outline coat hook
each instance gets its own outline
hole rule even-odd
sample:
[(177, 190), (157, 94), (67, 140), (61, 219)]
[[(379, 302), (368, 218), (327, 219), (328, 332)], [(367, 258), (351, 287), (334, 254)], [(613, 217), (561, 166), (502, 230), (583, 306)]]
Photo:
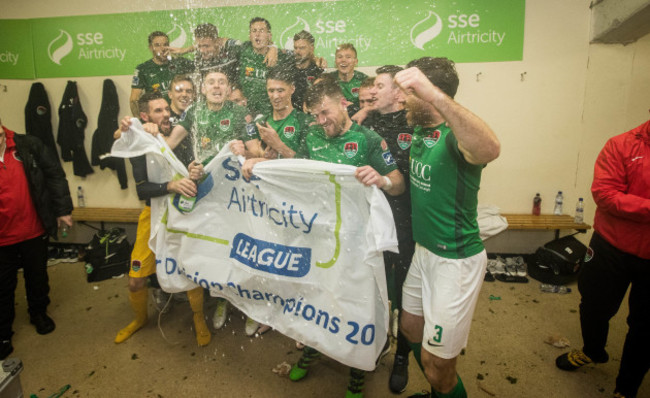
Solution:
[(480, 78), (480, 77), (482, 74), (482, 72), (480, 72), (476, 74), (476, 81), (479, 82)]
[(521, 78), (522, 83), (523, 82), (526, 74), (528, 73), (526, 72), (524, 72), (520, 74)]

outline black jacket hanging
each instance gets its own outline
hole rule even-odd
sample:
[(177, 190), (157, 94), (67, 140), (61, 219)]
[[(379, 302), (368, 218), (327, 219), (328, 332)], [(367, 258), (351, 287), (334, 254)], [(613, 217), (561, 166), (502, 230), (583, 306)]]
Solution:
[(124, 158), (117, 158), (109, 156), (114, 141), (113, 134), (118, 127), (119, 102), (115, 85), (111, 79), (105, 79), (103, 86), (102, 101), (98, 117), (97, 128), (93, 134), (92, 140), (91, 159), (92, 165), (96, 166), (98, 165), (103, 169), (107, 167), (116, 171), (121, 189), (127, 189), (127, 176)]
[[(43, 84), (38, 82), (32, 84), (27, 103), (25, 107), (25, 121), (26, 133), (37, 137), (49, 148), (51, 149), (52, 153), (57, 154), (57, 149), (54, 139), (51, 118), (51, 107), (47, 93)], [(58, 156), (55, 158), (58, 160)]]
[(74, 174), (83, 177), (94, 172), (86, 156), (84, 145), (84, 133), (87, 123), (87, 118), (81, 106), (79, 99), (76, 82), (72, 81), (68, 81), (59, 109), (59, 121), (57, 141), (61, 148), (61, 155), (64, 161), (72, 161)]

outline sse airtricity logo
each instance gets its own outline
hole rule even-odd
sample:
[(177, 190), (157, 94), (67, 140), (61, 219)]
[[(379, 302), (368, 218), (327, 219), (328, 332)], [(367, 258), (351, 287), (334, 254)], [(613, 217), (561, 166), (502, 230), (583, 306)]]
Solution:
[(428, 11), (428, 15), (423, 19), (415, 24), (411, 29), (410, 34), (410, 38), (413, 45), (419, 49), (424, 50), (424, 45), (432, 41), (441, 33), (443, 25), (441, 17), (433, 11)]
[(185, 31), (182, 27), (175, 23), (173, 29), (167, 32), (168, 37), (171, 38), (170, 47), (174, 47), (178, 48), (184, 46), (187, 39), (187, 35)]
[(64, 30), (60, 30), (59, 35), (53, 40), (49, 43), (48, 48), (48, 55), (52, 62), (58, 65), (61, 65), (61, 60), (71, 52), (73, 48), (73, 43), (72, 38), (69, 33)]
[(280, 43), (284, 49), (288, 49), (293, 50), (293, 38), (294, 34), (303, 30), (307, 31), (311, 31), (309, 25), (306, 20), (300, 17), (296, 17), (296, 22), (292, 25), (286, 28), (282, 33), (280, 37)]

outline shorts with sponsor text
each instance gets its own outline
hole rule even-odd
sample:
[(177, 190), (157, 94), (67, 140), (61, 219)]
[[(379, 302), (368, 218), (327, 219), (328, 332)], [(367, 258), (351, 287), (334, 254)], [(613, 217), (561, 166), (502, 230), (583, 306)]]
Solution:
[(131, 264), (129, 274), (130, 277), (139, 278), (143, 278), (153, 274), (156, 272), (155, 256), (149, 247), (148, 242), (150, 237), (151, 223), (151, 209), (149, 206), (145, 206), (140, 214), (137, 229), (137, 235), (131, 255)]
[(403, 287), (402, 307), (408, 313), (425, 318), (422, 346), (429, 352), (439, 358), (450, 359), (458, 356), (467, 343), (472, 319), (487, 265), (487, 258), (485, 250), (473, 256), (463, 259), (449, 259), (438, 256), (417, 243), (415, 253)]

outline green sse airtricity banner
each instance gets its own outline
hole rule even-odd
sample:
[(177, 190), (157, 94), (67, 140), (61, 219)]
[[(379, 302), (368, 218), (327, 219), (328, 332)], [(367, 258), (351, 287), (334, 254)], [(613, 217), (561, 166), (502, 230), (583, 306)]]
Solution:
[[(11, 42), (20, 42), (21, 48), (32, 48), (36, 78), (118, 75), (131, 74), (135, 66), (151, 57), (147, 47), (147, 34), (157, 30), (165, 32), (170, 36), (171, 45), (177, 47), (190, 46), (193, 40), (192, 31), (199, 23), (210, 22), (218, 27), (220, 36), (248, 40), (248, 22), (254, 17), (264, 17), (271, 23), (274, 42), (278, 47), (292, 49), (294, 34), (304, 29), (310, 31), (316, 39), (316, 53), (326, 58), (330, 66), (334, 65), (334, 52), (341, 43), (352, 43), (358, 51), (359, 66), (372, 66), (390, 64), (402, 65), (422, 56), (446, 56), (457, 62), (496, 62), (521, 60), (523, 51), (525, 8), (525, 0), (484, 0), (479, 2), (468, 0), (447, 1), (425, 0), (390, 1), (386, 0), (345, 0), (314, 3), (300, 3), (191, 9), (118, 14), (32, 19), (22, 29), (31, 29), (31, 34), (11, 34)], [(1, 63), (0, 78), (18, 78), (17, 67), (9, 68), (4, 65), (13, 62), (6, 56), (7, 62)], [(0, 48), (9, 48), (3, 35), (3, 42)], [(22, 69), (28, 70), (30, 66), (26, 64)], [(25, 52), (25, 59), (31, 55)]]

